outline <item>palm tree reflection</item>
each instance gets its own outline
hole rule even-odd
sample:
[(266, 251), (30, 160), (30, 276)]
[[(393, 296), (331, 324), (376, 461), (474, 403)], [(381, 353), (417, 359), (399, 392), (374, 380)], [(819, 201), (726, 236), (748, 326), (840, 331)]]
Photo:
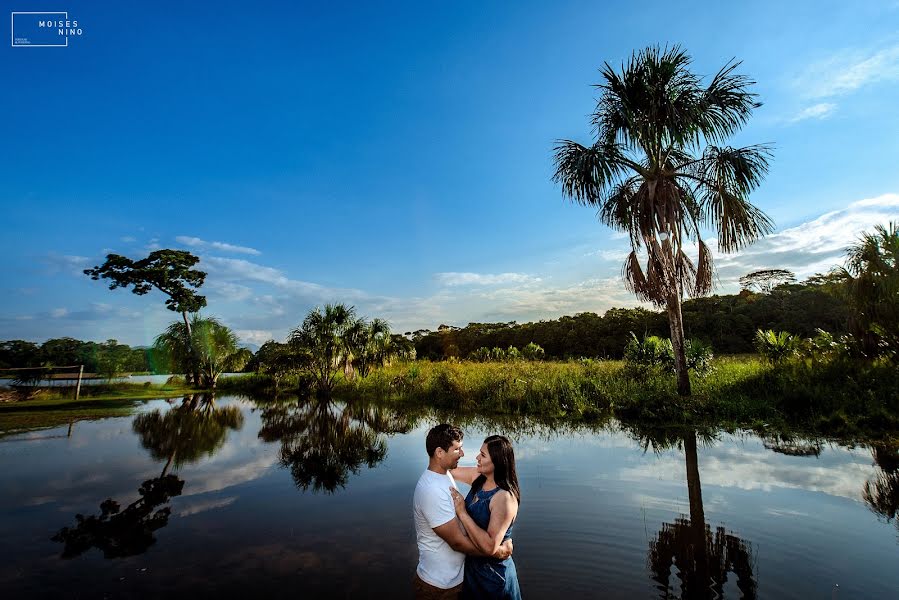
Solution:
[(109, 498), (100, 504), (100, 514), (86, 517), (77, 513), (75, 527), (64, 527), (51, 539), (65, 544), (61, 558), (74, 558), (95, 547), (101, 550), (105, 558), (117, 558), (141, 554), (156, 542), (154, 532), (168, 524), (171, 508), (163, 505), (182, 493), (185, 481), (167, 471), (174, 465), (176, 469), (185, 464), (213, 454), (223, 445), (228, 430), (237, 430), (243, 425), (243, 415), (237, 407), (216, 407), (213, 395), (194, 396), (190, 395), (185, 397), (180, 405), (170, 409), (164, 413), (158, 410), (136, 416), (132, 424), (143, 445), (156, 460), (167, 460), (160, 476), (144, 481), (138, 490), (139, 498), (121, 510), (119, 502)]
[(138, 434), (142, 446), (157, 460), (167, 460), (161, 474), (165, 475), (172, 466), (177, 469), (185, 464), (196, 462), (205, 456), (210, 457), (223, 446), (229, 430), (239, 430), (243, 425), (243, 414), (237, 406), (217, 407), (213, 394), (187, 395), (180, 405), (164, 412), (157, 410), (136, 416), (132, 424), (133, 431)]
[(888, 522), (896, 518), (896, 525), (899, 529), (899, 446), (882, 444), (872, 445), (872, 455), (879, 468), (878, 472), (873, 479), (866, 482), (863, 491), (863, 499), (870, 509)]
[[(695, 599), (722, 598), (729, 571), (735, 574), (737, 586), (744, 598), (756, 598), (757, 586), (754, 574), (754, 564), (750, 545), (732, 533), (727, 533), (723, 527), (718, 527), (713, 533), (705, 518), (698, 461), (697, 432), (692, 430), (675, 437), (670, 431), (656, 432), (641, 432), (636, 435), (647, 449), (650, 445), (657, 450), (670, 448), (681, 444), (685, 453), (690, 515), (677, 518), (673, 523), (664, 523), (661, 529), (650, 542), (648, 560), (652, 579), (657, 582), (661, 598), (675, 597)], [(680, 593), (670, 585), (672, 567), (676, 568), (676, 575), (680, 580)], [(707, 443), (713, 439), (707, 432), (698, 435)]]
[(384, 434), (405, 433), (413, 427), (409, 420), (385, 408), (350, 404), (343, 405), (322, 396), (306, 400), (268, 405), (263, 410), (261, 416), (263, 424), (258, 436), (265, 442), (281, 442), (279, 458), (282, 466), (289, 468), (297, 487), (305, 491), (309, 489), (331, 493), (346, 486), (350, 473), (357, 474), (362, 466), (373, 468), (387, 457), (387, 446)]

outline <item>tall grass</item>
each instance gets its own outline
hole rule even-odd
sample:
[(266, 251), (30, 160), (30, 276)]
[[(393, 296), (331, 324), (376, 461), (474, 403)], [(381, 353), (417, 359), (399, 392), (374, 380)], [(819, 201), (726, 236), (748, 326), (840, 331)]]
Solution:
[(754, 356), (715, 358), (707, 375), (693, 378), (694, 394), (686, 398), (677, 396), (674, 376), (665, 369), (626, 370), (622, 361), (513, 362), (427, 362), (398, 363), (371, 373), (368, 377), (340, 381), (334, 393), (343, 398), (381, 401), (446, 410), (500, 414), (599, 419), (612, 415), (622, 421), (674, 425), (725, 424), (747, 427), (772, 425), (816, 428), (849, 434), (856, 430), (899, 431), (899, 374), (889, 366), (850, 362), (814, 363), (800, 359), (774, 364)]

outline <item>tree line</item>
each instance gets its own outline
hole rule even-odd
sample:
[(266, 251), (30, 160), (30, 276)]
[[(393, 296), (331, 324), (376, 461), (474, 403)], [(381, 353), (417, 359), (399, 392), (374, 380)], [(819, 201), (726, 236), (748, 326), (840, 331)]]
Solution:
[[(686, 300), (682, 306), (685, 337), (710, 344), (717, 354), (755, 353), (754, 341), (757, 330), (784, 330), (801, 337), (812, 337), (818, 328), (839, 336), (848, 333), (850, 308), (840, 293), (845, 284), (835, 276), (814, 276), (800, 283), (783, 284), (766, 293), (743, 290), (739, 294), (703, 297)], [(472, 323), (462, 328), (442, 325), (435, 331), (425, 329), (406, 333), (413, 341), (418, 358), (442, 360), (452, 357), (467, 358), (481, 348), (523, 348), (532, 342), (544, 349), (547, 360), (586, 357), (621, 359), (631, 334), (670, 337), (667, 312), (637, 308), (610, 308), (601, 316), (592, 312), (529, 323)]]
[(84, 365), (84, 372), (102, 374), (155, 371), (158, 361), (153, 348), (131, 347), (112, 338), (104, 342), (83, 341), (68, 337), (48, 339), (41, 344), (23, 340), (9, 340), (0, 342), (0, 369), (12, 369), (26, 367)]

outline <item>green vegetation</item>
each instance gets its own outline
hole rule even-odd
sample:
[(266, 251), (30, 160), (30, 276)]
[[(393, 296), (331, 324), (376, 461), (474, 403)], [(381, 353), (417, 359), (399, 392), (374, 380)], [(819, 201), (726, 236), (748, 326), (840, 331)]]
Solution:
[(623, 422), (662, 425), (761, 427), (776, 425), (787, 430), (798, 428), (845, 435), (867, 432), (899, 432), (899, 375), (891, 365), (839, 360), (823, 364), (799, 356), (776, 366), (755, 357), (727, 357), (712, 360), (706, 377), (693, 376), (694, 395), (684, 399), (675, 393), (675, 375), (668, 369), (650, 369), (634, 372), (623, 361), (511, 362), (414, 362), (393, 364), (365, 378), (338, 381), (334, 394), (351, 401), (362, 400), (394, 403), (404, 407), (426, 406), (444, 410), (591, 420), (614, 416)]
[(43, 380), (53, 373), (61, 373), (58, 369), (34, 370), (33, 367), (42, 367), (83, 365), (85, 373), (98, 374), (108, 379), (124, 373), (153, 371), (158, 362), (151, 349), (132, 348), (113, 339), (101, 343), (80, 341), (72, 338), (65, 337), (50, 339), (39, 345), (32, 342), (21, 340), (11, 340), (0, 342), (0, 369), (30, 368), (31, 373), (19, 372), (5, 373), (16, 378), (37, 378)]
[[(626, 286), (641, 299), (667, 309), (678, 394), (689, 397), (691, 389), (685, 350), (685, 332), (681, 306), (684, 295), (701, 297), (711, 292), (713, 280), (712, 254), (700, 235), (704, 227), (716, 230), (718, 251), (728, 253), (737, 251), (773, 230), (773, 222), (748, 200), (767, 172), (770, 147), (762, 145), (733, 148), (721, 145), (740, 130), (760, 104), (748, 89), (755, 82), (735, 72), (740, 63), (730, 61), (704, 86), (701, 78), (690, 71), (691, 59), (680, 47), (667, 48), (651, 47), (635, 53), (619, 74), (606, 62), (601, 69), (600, 97), (591, 118), (596, 141), (588, 147), (569, 140), (560, 140), (555, 149), (555, 181), (562, 185), (563, 193), (575, 203), (597, 207), (600, 221), (612, 228), (628, 234), (632, 249), (623, 268)], [(699, 249), (696, 265), (684, 251), (694, 241)], [(644, 250), (649, 260), (644, 269), (637, 253)]]
[(846, 294), (852, 311), (849, 326), (857, 350), (866, 357), (885, 356), (895, 361), (899, 360), (899, 224), (891, 223), (887, 226), (876, 225), (874, 233), (866, 233), (857, 244), (848, 249), (847, 267), (839, 272), (846, 280)]
[(205, 318), (195, 315), (188, 323), (174, 322), (155, 341), (154, 348), (170, 371), (192, 374), (192, 379), (205, 389), (214, 390), (222, 373), (242, 369), (253, 355), (248, 349), (238, 348), (238, 339), (230, 329), (213, 318)]
[[(848, 333), (849, 309), (843, 295), (844, 283), (832, 276), (817, 276), (797, 284), (780, 285), (767, 294), (745, 291), (732, 295), (719, 295), (688, 300), (682, 306), (686, 336), (711, 346), (718, 355), (755, 353), (754, 336), (757, 329), (786, 330), (802, 338), (814, 336), (819, 328), (838, 336)], [(590, 312), (531, 323), (472, 323), (462, 328), (443, 325), (436, 331), (420, 330), (408, 333), (414, 343), (417, 357), (436, 361), (448, 358), (447, 349), (456, 347), (456, 356), (469, 357), (481, 348), (523, 348), (531, 342), (543, 348), (546, 359), (564, 359), (582, 357), (620, 359), (632, 333), (668, 337), (670, 332), (666, 314), (639, 308), (611, 308), (602, 315)]]

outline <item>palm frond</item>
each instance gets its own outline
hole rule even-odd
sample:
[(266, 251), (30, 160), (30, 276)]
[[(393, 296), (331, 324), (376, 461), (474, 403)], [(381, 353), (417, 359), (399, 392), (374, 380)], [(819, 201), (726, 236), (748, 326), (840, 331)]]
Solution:
[(756, 94), (747, 91), (755, 82), (746, 76), (734, 73), (741, 63), (732, 59), (714, 76), (702, 95), (699, 123), (700, 130), (705, 138), (715, 144), (731, 136), (746, 123), (753, 110), (761, 106)]
[(569, 140), (559, 140), (554, 149), (554, 159), (556, 170), (553, 176), (553, 181), (562, 185), (563, 193), (576, 203), (582, 205), (597, 204), (600, 196), (611, 186), (615, 184), (626, 169), (626, 160), (621, 148), (616, 144), (598, 142), (589, 148)]
[(707, 245), (700, 239), (698, 242), (699, 249), (695, 283), (693, 287), (692, 297), (705, 296), (711, 292), (713, 285), (713, 277), (714, 271), (712, 254)]

